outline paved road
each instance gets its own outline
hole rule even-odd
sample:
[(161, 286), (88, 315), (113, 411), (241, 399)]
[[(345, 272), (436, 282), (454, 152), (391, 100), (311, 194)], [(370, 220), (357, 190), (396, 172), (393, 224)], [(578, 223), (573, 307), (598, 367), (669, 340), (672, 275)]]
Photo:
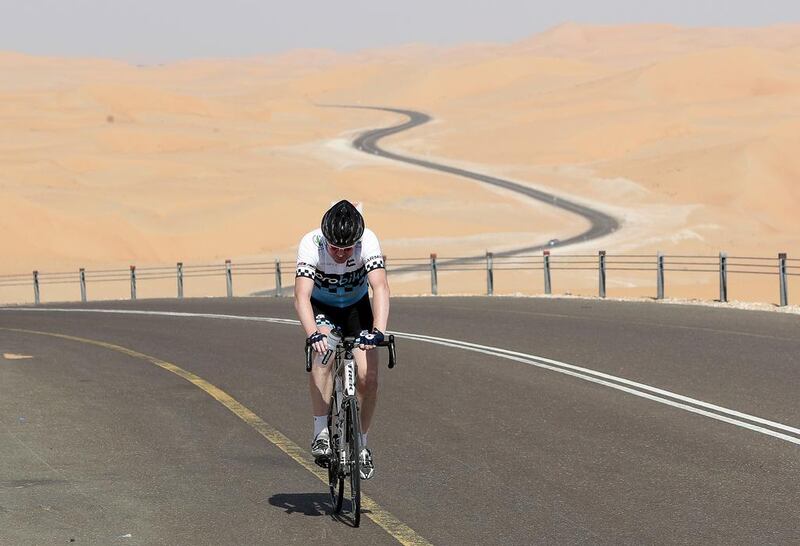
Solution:
[[(365, 490), (383, 509), (433, 544), (488, 544), (797, 543), (800, 539), (800, 405), (800, 320), (792, 315), (652, 304), (512, 298), (399, 298), (392, 301), (392, 329), (500, 348), (553, 360), (548, 362), (405, 338), (398, 341), (399, 367), (381, 371), (381, 399), (371, 440), (378, 471)], [(368, 519), (357, 531), (328, 517), (324, 486), (317, 478), (199, 387), (212, 384), (301, 447), (308, 445), (311, 425), (300, 348), (302, 337), (297, 325), (190, 315), (194, 313), (294, 319), (290, 299), (240, 298), (92, 303), (91, 308), (188, 313), (184, 316), (0, 310), (0, 352), (33, 356), (24, 360), (0, 360), (0, 544), (195, 544), (321, 543), (392, 544), (392, 536)], [(8, 328), (64, 334), (116, 345), (174, 364), (208, 382), (193, 384), (154, 363), (109, 347), (16, 331)], [(657, 396), (639, 385), (661, 388)]]
[[(363, 152), (414, 165), (467, 178), (512, 191), (576, 214), (586, 219), (591, 226), (585, 231), (551, 245), (546, 242), (493, 253), (499, 257), (535, 252), (547, 248), (563, 247), (572, 244), (599, 238), (614, 232), (619, 228), (619, 223), (615, 218), (597, 210), (518, 183), (455, 167), (395, 153), (384, 149), (378, 146), (378, 141), (383, 138), (422, 125), (432, 119), (427, 114), (410, 110), (380, 107), (341, 105), (320, 105), (326, 107), (367, 109), (385, 111), (404, 115), (408, 117), (408, 121), (394, 126), (370, 130), (360, 134), (352, 143), (355, 148)], [(446, 260), (439, 263), (452, 265), (485, 260), (484, 255)], [(419, 266), (396, 266), (392, 270), (399, 273), (418, 269)], [(252, 296), (271, 296), (275, 294), (275, 289), (254, 292)]]
[[(590, 225), (588, 229), (576, 235), (563, 240), (553, 246), (565, 246), (602, 237), (616, 231), (620, 225), (615, 218), (597, 210), (515, 182), (443, 164), (391, 152), (380, 147), (377, 142), (385, 137), (419, 126), (430, 121), (431, 117), (424, 113), (403, 109), (380, 107), (352, 106), (348, 105), (341, 107), (370, 109), (390, 112), (408, 116), (408, 121), (394, 126), (366, 131), (358, 136), (353, 142), (354, 147), (363, 152), (414, 165), (467, 178), (515, 192), (578, 215), (586, 219)], [(539, 244), (497, 253), (498, 257), (536, 251), (550, 247), (545, 241)]]

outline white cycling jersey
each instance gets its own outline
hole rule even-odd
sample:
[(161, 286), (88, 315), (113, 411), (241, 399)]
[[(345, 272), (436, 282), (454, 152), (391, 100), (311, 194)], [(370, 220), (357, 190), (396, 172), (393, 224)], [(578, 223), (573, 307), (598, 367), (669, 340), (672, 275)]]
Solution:
[(370, 271), (386, 267), (378, 239), (371, 230), (365, 229), (362, 238), (355, 246), (353, 254), (345, 263), (337, 264), (328, 252), (327, 243), (320, 228), (306, 234), (300, 241), (297, 259), (296, 277), (306, 277), (314, 280), (314, 286), (311, 297), (321, 303), (337, 307), (347, 307), (356, 303), (368, 293), (367, 275)]

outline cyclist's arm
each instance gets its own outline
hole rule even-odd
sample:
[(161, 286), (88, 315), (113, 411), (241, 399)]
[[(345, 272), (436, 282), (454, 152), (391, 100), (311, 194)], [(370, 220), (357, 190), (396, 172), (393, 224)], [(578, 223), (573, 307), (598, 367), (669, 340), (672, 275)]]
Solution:
[(373, 317), (373, 326), (382, 332), (386, 331), (388, 320), (390, 300), (389, 301), (390, 292), (385, 268), (374, 269), (367, 274), (367, 279), (373, 293), (372, 301)]
[(314, 285), (314, 281), (309, 278), (299, 276), (295, 278), (294, 291), (295, 298), (294, 301), (296, 312), (307, 337), (317, 331), (317, 327), (310, 299)]

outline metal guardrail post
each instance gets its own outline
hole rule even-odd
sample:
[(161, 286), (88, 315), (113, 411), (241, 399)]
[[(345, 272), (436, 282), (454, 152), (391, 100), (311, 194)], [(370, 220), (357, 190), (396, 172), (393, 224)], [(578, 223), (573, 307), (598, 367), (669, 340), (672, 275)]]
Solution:
[(727, 254), (724, 252), (719, 252), (719, 280), (720, 296), (719, 298), (720, 302), (728, 302), (727, 277)]
[(493, 253), (486, 251), (486, 262), (487, 284), (487, 295), (489, 296), (493, 295)]
[(136, 285), (136, 272), (135, 274), (136, 269), (135, 265), (130, 265), (130, 280), (131, 296), (131, 300), (137, 300)]
[(85, 269), (80, 267), (79, 271), (80, 285), (81, 301), (86, 303), (87, 299), (86, 284)]
[(546, 295), (551, 295), (552, 291), (551, 282), (550, 259), (550, 250), (543, 250), (543, 260), (544, 282), (544, 289)]
[(437, 258), (437, 254), (431, 252), (430, 257), (430, 262), (431, 284), (431, 292), (434, 296), (438, 295), (438, 276), (436, 260)]
[(599, 261), (599, 298), (606, 298), (606, 251), (602, 250), (598, 253)]
[(33, 276), (34, 299), (36, 305), (40, 305), (40, 298), (39, 277), (39, 273), (37, 269), (32, 272)]
[(229, 298), (233, 297), (232, 274), (232, 269), (231, 260), (229, 259), (225, 261), (226, 274), (227, 296)]
[(786, 266), (787, 257), (787, 253), (779, 253), (778, 256), (779, 263), (780, 295), (780, 306), (784, 307), (788, 305), (788, 293), (787, 270), (787, 264)]
[(184, 285), (183, 266), (183, 262), (177, 262), (176, 266), (177, 268), (176, 274), (177, 278), (177, 298), (184, 298)]
[(275, 258), (275, 297), (282, 297), (282, 286), (281, 267), (280, 260)]
[(664, 275), (664, 256), (661, 252), (657, 252), (657, 294), (656, 299), (660, 300), (664, 298), (664, 286), (665, 282)]

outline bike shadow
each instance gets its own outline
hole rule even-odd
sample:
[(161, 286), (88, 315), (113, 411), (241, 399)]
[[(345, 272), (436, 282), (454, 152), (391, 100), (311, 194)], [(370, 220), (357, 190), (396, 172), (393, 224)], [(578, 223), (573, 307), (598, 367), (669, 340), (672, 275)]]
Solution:
[[(326, 493), (283, 493), (273, 495), (267, 500), (271, 505), (282, 509), (288, 514), (301, 514), (307, 516), (328, 516), (340, 521), (346, 522), (350, 522), (349, 514), (352, 509), (349, 499), (345, 499), (343, 505), (343, 514), (333, 514), (331, 503), (330, 495)], [(366, 514), (371, 512), (362, 508), (361, 513)]]
[(308, 516), (326, 516), (331, 514), (330, 495), (325, 493), (284, 493), (272, 495), (268, 500), (271, 505), (281, 508), (288, 514), (294, 514), (299, 513)]

